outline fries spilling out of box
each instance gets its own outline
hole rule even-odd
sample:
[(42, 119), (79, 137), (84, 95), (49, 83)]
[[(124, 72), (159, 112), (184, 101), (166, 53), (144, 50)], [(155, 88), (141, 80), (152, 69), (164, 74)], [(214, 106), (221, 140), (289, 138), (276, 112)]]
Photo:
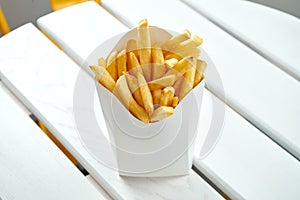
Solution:
[(95, 75), (95, 79), (107, 89), (115, 95), (120, 101), (130, 112), (135, 117), (146, 124), (159, 121), (173, 115), (174, 109), (192, 89), (198, 85), (204, 78), (204, 72), (206, 68), (206, 62), (199, 59), (200, 51), (198, 47), (202, 44), (203, 40), (199, 36), (191, 34), (188, 30), (184, 30), (181, 34), (173, 36), (165, 41), (152, 41), (148, 21), (145, 19), (140, 21), (136, 29), (137, 33), (137, 39), (129, 39), (126, 43), (125, 48), (117, 51), (112, 51), (107, 58), (99, 57), (98, 64), (90, 66)]

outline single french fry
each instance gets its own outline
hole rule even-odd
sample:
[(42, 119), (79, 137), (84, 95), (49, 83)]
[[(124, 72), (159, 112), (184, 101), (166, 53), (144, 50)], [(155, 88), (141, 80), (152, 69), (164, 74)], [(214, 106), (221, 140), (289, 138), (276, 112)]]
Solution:
[(152, 79), (156, 79), (162, 77), (164, 74), (165, 72), (164, 61), (165, 63), (163, 53), (161, 49), (158, 45), (159, 44), (154, 44), (151, 52), (152, 54), (153, 71), (152, 72)]
[(102, 57), (98, 59), (98, 65), (104, 67), (106, 66), (106, 60)]
[(144, 19), (140, 21), (137, 28), (138, 38), (138, 44), (140, 64), (141, 64), (144, 74), (145, 78), (147, 81), (151, 80), (152, 73), (151, 66), (151, 43), (150, 34), (149, 30), (148, 23), (147, 19)]
[(127, 41), (127, 47), (126, 45), (127, 53), (132, 52), (136, 55), (137, 58), (139, 58), (137, 43), (137, 41), (133, 39), (131, 39)]
[(193, 67), (195, 68), (196, 59), (192, 57), (185, 57), (179, 61), (173, 68), (169, 70), (166, 74), (167, 75), (175, 74), (176, 75), (176, 79), (177, 79), (181, 76), (188, 70)]
[(127, 69), (131, 71), (129, 72), (135, 76), (137, 76), (138, 73), (141, 73), (142, 75), (143, 72), (139, 62), (137, 58), (133, 52), (130, 52), (129, 54), (129, 58), (130, 68)]
[(184, 49), (180, 51), (175, 51), (175, 52), (178, 56), (183, 57), (183, 58), (188, 56), (196, 58), (199, 57), (200, 53), (201, 53), (200, 50), (201, 49), (195, 48), (192, 48), (188, 49)]
[(181, 60), (183, 57), (179, 55), (174, 53), (168, 52), (167, 54), (166, 52), (165, 60), (169, 60), (173, 58), (178, 59), (176, 60)]
[(114, 80), (105, 68), (101, 66), (90, 66), (91, 70), (95, 73), (95, 79), (99, 82), (106, 88), (110, 91), (112, 92), (114, 90), (115, 86), (115, 82)]
[(192, 67), (190, 67), (186, 73), (184, 75), (184, 79), (182, 83), (179, 95), (179, 100), (182, 100), (185, 96), (186, 95), (192, 90), (194, 84), (194, 80), (196, 68), (196, 66)]
[(158, 90), (153, 90), (152, 93), (153, 100), (153, 104), (156, 105), (160, 104), (160, 100), (162, 91), (161, 89), (156, 89)]
[(176, 90), (172, 87), (171, 86), (164, 88), (162, 91), (161, 97), (160, 100), (160, 105), (163, 106), (171, 106), (173, 98), (175, 91)]
[(173, 85), (173, 87), (175, 90), (175, 94), (177, 97), (180, 93), (182, 83), (184, 79), (184, 77), (182, 76), (178, 78)]
[(125, 76), (130, 90), (133, 95), (134, 98), (139, 105), (144, 106), (143, 104), (143, 100), (141, 95), (141, 91), (140, 91), (137, 79), (134, 76), (127, 73), (124, 73)]
[(206, 62), (202, 60), (199, 60), (198, 58), (197, 62), (195, 75), (193, 88), (194, 87), (196, 86), (200, 83), (204, 76), (204, 72), (207, 66)]
[(151, 116), (151, 122), (154, 122), (159, 121), (166, 118), (170, 116), (174, 113), (174, 108), (169, 106), (161, 106), (159, 107), (155, 110)]
[(170, 68), (172, 68), (178, 63), (178, 59), (174, 58), (169, 58), (171, 59), (165, 60), (165, 65)]
[(179, 98), (176, 96), (175, 95), (172, 99), (172, 107), (175, 108), (177, 106), (179, 102)]
[(118, 55), (117, 51), (112, 52), (110, 55), (109, 55), (107, 59), (106, 68), (107, 70), (115, 81), (117, 80), (117, 64), (116, 66), (117, 62), (116, 64), (117, 53)]
[(117, 65), (118, 71), (117, 69), (118, 75), (119, 78), (122, 74), (123, 76), (123, 73), (127, 71), (126, 62), (127, 58), (126, 53), (126, 49), (125, 49), (120, 52), (119, 53), (117, 57)]
[(121, 75), (117, 81), (116, 86), (114, 92), (117, 97), (119, 97), (120, 100), (124, 105), (135, 117), (139, 119), (145, 123), (149, 123), (150, 121), (149, 115), (147, 114), (146, 110), (137, 103), (134, 99), (127, 84), (126, 78), (125, 75)]
[(143, 104), (145, 108), (149, 115), (151, 115), (153, 111), (153, 101), (151, 93), (147, 83), (144, 77), (141, 73), (138, 73), (137, 76), (137, 78), (141, 93), (143, 101)]
[(203, 39), (196, 35), (192, 35), (190, 39), (184, 41), (177, 45), (177, 47), (172, 51), (177, 52), (178, 52), (187, 50), (197, 48), (199, 46), (203, 43)]
[(162, 49), (164, 50), (168, 50), (169, 51), (176, 47), (178, 45), (182, 42), (190, 38), (191, 36), (190, 32), (189, 31), (185, 29), (182, 33), (176, 36), (174, 36), (169, 40), (162, 45)]
[(172, 86), (174, 83), (176, 79), (176, 76), (173, 74), (169, 74), (171, 75), (164, 76), (158, 79), (154, 80), (153, 80), (149, 82), (148, 83), (149, 88), (151, 91), (164, 88), (170, 86)]

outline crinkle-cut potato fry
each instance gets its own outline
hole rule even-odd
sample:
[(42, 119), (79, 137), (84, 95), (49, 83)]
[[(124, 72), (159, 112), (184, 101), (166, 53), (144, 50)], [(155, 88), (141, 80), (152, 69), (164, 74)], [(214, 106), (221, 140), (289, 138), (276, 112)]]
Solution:
[(115, 82), (114, 80), (104, 67), (100, 66), (90, 66), (91, 70), (95, 73), (95, 79), (99, 82), (106, 88), (110, 91), (112, 92), (113, 91), (115, 86)]
[(169, 58), (171, 59), (165, 60), (165, 65), (170, 68), (172, 68), (178, 63), (178, 59), (174, 58)]
[(146, 80), (148, 81), (151, 80), (152, 74), (151, 65), (151, 44), (150, 33), (147, 19), (142, 19), (138, 24), (137, 30), (138, 40), (139, 57), (141, 66), (143, 66), (144, 75)]
[(184, 74), (184, 78), (182, 83), (179, 95), (179, 100), (181, 100), (192, 90), (194, 83), (194, 79), (195, 75), (196, 67), (190, 67), (186, 73)]
[(113, 51), (108, 57), (107, 59), (106, 68), (107, 70), (110, 74), (112, 78), (116, 81), (117, 79), (117, 67), (116, 63), (117, 53), (118, 55), (117, 51)]
[(152, 64), (153, 68), (152, 75), (152, 79), (156, 79), (163, 76), (165, 72), (164, 62), (165, 64), (164, 56), (162, 50), (157, 43), (155, 43), (152, 48)]
[(117, 67), (118, 77), (119, 77), (124, 74), (127, 70), (126, 63), (127, 59), (126, 50), (125, 48), (124, 50), (120, 51), (117, 56)]
[(168, 50), (169, 51), (173, 49), (182, 42), (190, 38), (191, 37), (191, 33), (186, 29), (182, 31), (182, 33), (176, 36), (174, 36), (169, 40), (162, 45), (162, 49), (164, 50)]
[(175, 89), (173, 87), (169, 86), (170, 87), (165, 87), (162, 91), (161, 97), (160, 100), (160, 105), (163, 106), (171, 106), (175, 91)]
[(170, 106), (161, 106), (159, 107), (155, 110), (154, 111), (152, 115), (151, 116), (151, 122), (154, 122), (159, 121), (166, 118), (170, 116), (174, 113), (174, 108)]
[(206, 62), (202, 60), (198, 59), (197, 62), (195, 76), (194, 81), (194, 85), (193, 87), (197, 86), (201, 81), (204, 77), (204, 72), (207, 66)]
[(148, 81), (148, 86), (151, 91), (164, 88), (170, 86), (172, 86), (174, 83), (176, 79), (176, 76), (173, 74), (169, 74), (171, 75), (164, 76), (155, 80), (150, 81), (149, 83)]
[(175, 95), (172, 99), (172, 107), (175, 108), (177, 106), (179, 102), (179, 98), (176, 96)]
[(143, 102), (142, 98), (141, 93), (137, 79), (132, 74), (131, 76), (128, 72), (124, 73), (125, 77), (126, 77), (127, 83), (131, 92), (132, 93), (134, 98), (139, 105), (144, 106), (143, 103)]
[(160, 89), (156, 89), (158, 90), (154, 90), (150, 93), (152, 93), (153, 100), (153, 104), (155, 105), (159, 105), (160, 104), (160, 100), (162, 92), (162, 90)]
[(126, 78), (125, 75), (121, 75), (123, 76), (120, 76), (116, 84), (114, 92), (115, 94), (120, 100), (123, 104), (135, 117), (139, 119), (145, 123), (149, 123), (150, 121), (149, 115), (148, 114), (145, 109), (138, 104), (133, 97), (127, 84)]
[(148, 113), (150, 116), (153, 112), (153, 108), (154, 109), (152, 96), (150, 90), (146, 81), (144, 77), (141, 73), (139, 73), (137, 74), (137, 78), (139, 85), (143, 101), (143, 104), (145, 109)]
[(98, 59), (98, 66), (106, 67), (106, 60), (102, 57)]

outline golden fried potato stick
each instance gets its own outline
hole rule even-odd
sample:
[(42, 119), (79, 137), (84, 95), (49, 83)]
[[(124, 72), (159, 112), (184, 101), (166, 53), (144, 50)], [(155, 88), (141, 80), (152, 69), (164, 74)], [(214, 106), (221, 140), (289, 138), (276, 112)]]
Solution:
[(184, 79), (184, 77), (182, 76), (178, 78), (173, 85), (173, 87), (175, 90), (175, 94), (177, 97), (180, 93), (182, 83)]
[(157, 108), (153, 113), (151, 117), (151, 122), (154, 122), (159, 121), (170, 116), (174, 113), (174, 108), (169, 106), (161, 106)]
[(193, 48), (189, 49), (184, 49), (180, 51), (175, 52), (176, 56), (177, 54), (178, 56), (183, 58), (188, 56), (196, 58), (199, 57), (200, 53), (201, 53), (200, 50), (201, 49), (196, 48)]
[(145, 123), (149, 123), (150, 121), (150, 119), (147, 113), (144, 108), (139, 105), (134, 99), (127, 84), (126, 78), (125, 75), (121, 75), (117, 81), (114, 92), (117, 97), (119, 97), (120, 100), (124, 105), (135, 117), (139, 119)]
[(160, 105), (163, 106), (170, 106), (172, 105), (172, 101), (174, 96), (175, 90), (173, 87), (169, 86), (170, 87), (165, 87), (162, 91), (161, 97), (160, 100)]
[(176, 79), (176, 75), (174, 74), (169, 74), (171, 75), (164, 76), (158, 79), (150, 81), (149, 83), (148, 81), (148, 86), (151, 91), (164, 88), (170, 86), (172, 86), (174, 83)]
[(164, 57), (163, 53), (161, 49), (158, 45), (157, 42), (155, 45), (154, 43), (152, 50), (151, 49), (152, 57), (153, 68), (152, 75), (152, 79), (156, 79), (162, 77), (164, 75), (165, 71), (164, 63), (165, 63)]
[(172, 107), (174, 108), (178, 105), (179, 101), (179, 98), (176, 96), (174, 96), (172, 100)]
[(193, 88), (194, 87), (196, 86), (200, 83), (204, 76), (204, 72), (207, 66), (207, 63), (205, 61), (198, 59), (197, 62), (195, 75)]
[(168, 68), (172, 68), (178, 63), (178, 59), (174, 58), (169, 58), (171, 59), (165, 60), (165, 64)]
[(173, 49), (182, 42), (190, 38), (191, 37), (191, 33), (186, 29), (182, 31), (182, 33), (176, 36), (174, 36), (169, 40), (162, 45), (162, 49), (165, 50), (169, 51)]
[(117, 56), (117, 68), (118, 76), (119, 78), (122, 74), (123, 76), (123, 73), (127, 71), (126, 63), (127, 57), (126, 53), (126, 49), (125, 49), (120, 52), (119, 53)]
[(186, 95), (192, 90), (194, 84), (194, 80), (196, 68), (196, 66), (192, 67), (191, 66), (185, 74), (184, 73), (184, 78), (182, 83), (179, 95), (179, 100), (182, 100), (185, 96)]
[(165, 60), (169, 60), (174, 58), (178, 60), (181, 60), (183, 57), (177, 54), (168, 52), (167, 54), (166, 52), (165, 59)]
[(143, 104), (146, 110), (150, 116), (152, 116), (151, 115), (153, 111), (154, 106), (153, 105), (153, 101), (151, 93), (147, 83), (144, 77), (141, 73), (138, 73), (137, 76), (137, 78), (141, 93), (143, 101)]
[(138, 42), (139, 56), (141, 66), (142, 66), (145, 78), (147, 81), (151, 80), (152, 72), (150, 62), (151, 64), (151, 44), (150, 33), (147, 19), (142, 19), (138, 24), (137, 30), (138, 36)]
[(128, 52), (133, 52), (136, 56), (138, 59), (139, 57), (137, 43), (137, 41), (133, 39), (131, 39), (127, 41), (127, 45), (126, 47), (128, 55), (130, 53)]
[(90, 66), (91, 70), (95, 73), (95, 79), (111, 92), (114, 90), (115, 86), (115, 82), (114, 80), (105, 68), (101, 66)]
[(175, 74), (177, 80), (180, 77), (187, 71), (191, 68), (195, 68), (196, 61), (197, 60), (193, 57), (187, 56), (189, 57), (185, 57), (178, 62), (175, 66), (166, 73), (166, 77), (168, 75)]
[(129, 72), (133, 74), (135, 76), (137, 76), (138, 73), (141, 73), (142, 75), (143, 72), (139, 62), (137, 58), (133, 52), (130, 52), (129, 55), (129, 63), (128, 70), (130, 70)]
[(144, 106), (143, 103), (143, 101), (140, 89), (138, 83), (137, 78), (132, 75), (131, 75), (128, 73), (124, 73), (125, 76), (130, 90), (133, 95), (134, 98), (139, 105)]
[(117, 51), (113, 51), (108, 57), (107, 59), (107, 63), (106, 68), (107, 70), (115, 81), (117, 80), (117, 67), (116, 63), (117, 53), (118, 55)]
[(102, 57), (98, 59), (98, 65), (104, 67), (106, 66), (106, 60)]
[(153, 101), (154, 105), (156, 105), (160, 104), (160, 100), (162, 91), (161, 89), (156, 89), (158, 90), (153, 90), (152, 93)]
[(187, 50), (196, 48), (202, 44), (203, 43), (203, 39), (196, 35), (192, 35), (190, 39), (184, 41), (177, 45), (176, 48), (173, 49), (174, 52), (178, 52)]

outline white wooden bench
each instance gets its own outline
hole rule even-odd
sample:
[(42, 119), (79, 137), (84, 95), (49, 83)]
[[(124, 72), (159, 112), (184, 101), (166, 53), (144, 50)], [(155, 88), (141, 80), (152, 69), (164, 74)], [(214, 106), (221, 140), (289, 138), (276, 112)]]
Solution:
[(19, 106), (11, 97), (7, 88), (0, 81), (0, 172), (0, 199), (4, 200), (9, 199), (14, 199), (18, 200), (27, 199), (37, 200), (44, 199), (92, 199), (96, 200), (105, 199), (94, 187), (51, 141)]
[[(128, 0), (126, 1), (103, 1), (104, 9), (92, 2), (84, 3), (56, 12), (41, 18), (38, 22), (39, 26), (63, 48), (68, 57), (41, 34), (33, 25), (29, 24), (23, 26), (0, 39), (0, 77), (5, 84), (39, 120), (43, 122), (47, 127), (90, 173), (89, 179), (93, 179), (106, 190), (113, 199), (222, 199), (222, 194), (224, 198), (243, 199), (300, 199), (299, 185), (300, 179), (300, 162), (289, 153), (299, 158), (299, 126), (297, 122), (300, 113), (296, 106), (299, 101), (299, 86), (297, 81), (220, 29), (183, 3), (175, 1), (144, 2), (138, 5), (136, 1)], [(211, 153), (204, 159), (198, 159), (199, 152), (195, 151), (194, 166), (201, 176), (192, 171), (189, 176), (166, 178), (121, 178), (117, 173), (98, 162), (84, 147), (76, 130), (76, 125), (73, 120), (74, 115), (72, 111), (74, 84), (81, 65), (94, 48), (107, 39), (134, 26), (142, 18), (148, 18), (151, 24), (178, 31), (187, 28), (203, 37), (205, 41), (203, 46), (215, 63), (224, 84), (226, 97), (222, 96), (217, 84), (209, 78), (211, 71), (207, 73), (207, 88), (204, 92), (202, 110), (200, 116), (199, 126), (208, 131), (212, 114), (211, 102), (225, 108), (226, 116), (219, 141)], [(94, 112), (102, 119), (101, 108), (96, 107), (86, 112)], [(291, 116), (289, 123), (276, 115)], [(255, 75), (255, 80), (251, 79), (251, 75)], [(275, 90), (283, 87), (279, 93)]]
[[(299, 162), (292, 156), (263, 134), (265, 133), (296, 156), (299, 152), (298, 135), (299, 126), (297, 122), (297, 116), (299, 119), (299, 110), (294, 108), (299, 100), (299, 85), (297, 81), (283, 72), (263, 58), (217, 27), (181, 2), (171, 1), (160, 1), (158, 6), (152, 2), (144, 2), (140, 4), (130, 0), (125, 2), (121, 1), (103, 1), (103, 7), (109, 11), (119, 20), (130, 27), (142, 18), (148, 18), (151, 24), (175, 30), (180, 30), (187, 28), (205, 38), (205, 42), (203, 46), (215, 63), (223, 81), (226, 94), (226, 98), (219, 96), (224, 101), (230, 106), (234, 108), (238, 113), (226, 106), (227, 113), (221, 138), (218, 144), (211, 154), (202, 161), (195, 159), (194, 163), (201, 171), (231, 197), (240, 198), (278, 198), (288, 195), (292, 197), (299, 196), (296, 183), (299, 179)], [(62, 24), (72, 24), (80, 22), (82, 30), (88, 30), (93, 29), (97, 39), (103, 32), (103, 27), (99, 21), (100, 29), (93, 28), (99, 22), (88, 17), (95, 9), (93, 3), (86, 3), (54, 13), (39, 19), (38, 24), (44, 30), (56, 41), (60, 44), (67, 54), (74, 55), (68, 50), (77, 51), (71, 47), (92, 51), (91, 44), (82, 39), (87, 37), (93, 40), (89, 34), (83, 35), (81, 31), (76, 39), (75, 33), (76, 27), (69, 26), (65, 29)], [(97, 8), (98, 15), (97, 19), (114, 20), (101, 8)], [(207, 75), (208, 89), (218, 95), (218, 88), (215, 88), (214, 81), (209, 79), (209, 71)], [(292, 116), (289, 123), (285, 123), (276, 113), (287, 116)], [(281, 173), (283, 165), (286, 170), (295, 175), (287, 176)], [(215, 99), (207, 90), (206, 96)], [(280, 91), (281, 95), (277, 92), (276, 88), (286, 88)], [(82, 55), (80, 61), (85, 59), (86, 53)], [(117, 20), (112, 23), (115, 28)], [(82, 13), (76, 16), (72, 13)], [(282, 106), (282, 102), (289, 102)], [(256, 127), (260, 128), (263, 132), (259, 131)], [(123, 28), (121, 22), (119, 28)], [(268, 166), (273, 166), (270, 170)], [(252, 124), (245, 121), (249, 120)], [(56, 22), (60, 19), (60, 23)]]

